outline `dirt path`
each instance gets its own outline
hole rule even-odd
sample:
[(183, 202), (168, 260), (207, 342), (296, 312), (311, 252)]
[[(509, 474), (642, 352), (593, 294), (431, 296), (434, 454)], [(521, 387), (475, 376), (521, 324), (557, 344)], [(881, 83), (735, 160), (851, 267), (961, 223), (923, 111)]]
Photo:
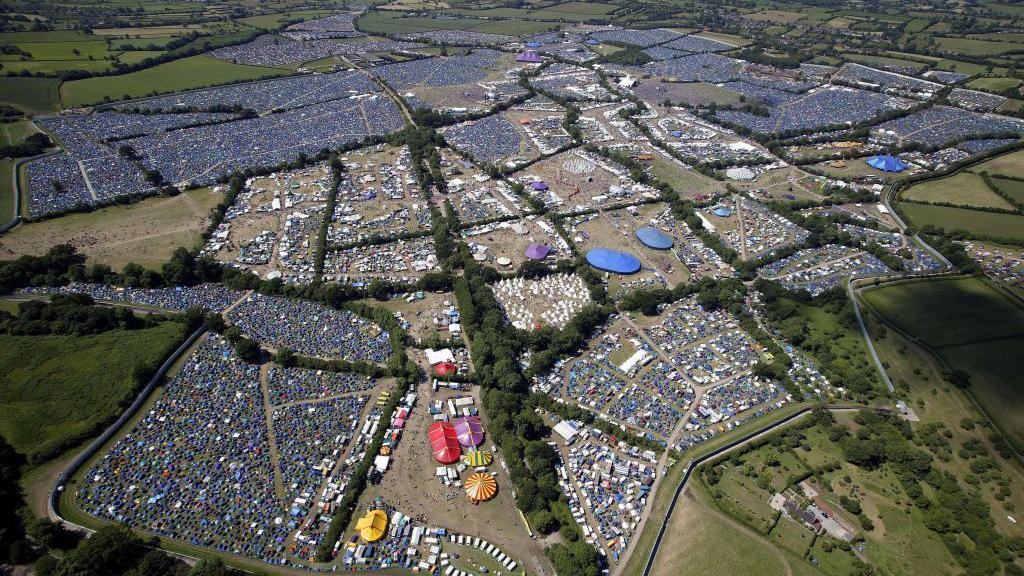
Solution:
[(285, 494), (282, 475), (280, 469), (280, 455), (276, 441), (273, 425), (273, 419), (272, 415), (274, 408), (271, 404), (269, 398), (268, 375), (270, 364), (265, 364), (260, 367), (259, 380), (263, 398), (263, 406), (267, 427), (267, 431), (269, 443), (269, 453), (274, 473), (274, 484), (275, 494), (278, 499), (283, 501)]

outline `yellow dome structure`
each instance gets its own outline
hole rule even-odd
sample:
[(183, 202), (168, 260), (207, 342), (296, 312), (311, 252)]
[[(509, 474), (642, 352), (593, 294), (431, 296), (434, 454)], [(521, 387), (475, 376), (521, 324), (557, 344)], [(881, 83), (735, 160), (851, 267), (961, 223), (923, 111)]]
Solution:
[(490, 499), (497, 493), (497, 485), (493, 476), (488, 473), (481, 472), (470, 475), (465, 484), (466, 493), (470, 500), (476, 503), (482, 502)]
[(371, 510), (364, 516), (358, 520), (355, 528), (361, 538), (368, 543), (375, 542), (384, 536), (387, 523), (387, 518), (385, 514), (382, 510)]

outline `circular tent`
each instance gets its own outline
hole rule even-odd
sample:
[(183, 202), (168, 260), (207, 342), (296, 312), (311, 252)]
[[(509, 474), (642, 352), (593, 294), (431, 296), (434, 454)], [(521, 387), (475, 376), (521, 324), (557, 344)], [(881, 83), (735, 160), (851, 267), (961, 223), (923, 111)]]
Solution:
[(473, 467), (489, 466), (492, 462), (493, 458), (491, 453), (486, 451), (476, 451), (465, 454), (464, 461), (468, 466)]
[(442, 464), (451, 464), (458, 461), (461, 456), (461, 449), (455, 429), (450, 422), (434, 422), (428, 429), (428, 435), (435, 459)]
[(897, 158), (890, 155), (877, 155), (866, 160), (866, 163), (875, 169), (886, 172), (900, 172), (906, 169), (909, 166)]
[(594, 267), (603, 271), (621, 274), (631, 274), (640, 270), (641, 266), (640, 261), (634, 256), (628, 253), (615, 251), (603, 248), (596, 248), (589, 250), (586, 256), (587, 261)]
[(635, 231), (636, 237), (645, 245), (650, 248), (661, 250), (665, 250), (671, 248), (674, 243), (673, 239), (653, 227), (643, 227)]
[(488, 500), (494, 496), (497, 491), (497, 484), (493, 477), (489, 474), (485, 472), (478, 472), (469, 476), (465, 483), (465, 487), (466, 493), (470, 500), (476, 503), (482, 502)]
[(444, 377), (457, 373), (458, 367), (454, 363), (448, 362), (442, 362), (435, 365), (434, 369), (437, 375)]
[(478, 416), (467, 416), (454, 419), (454, 426), (459, 442), (463, 447), (474, 447), (483, 442), (484, 432), (482, 424)]
[(376, 509), (370, 511), (364, 516), (358, 520), (355, 528), (361, 538), (365, 541), (369, 543), (377, 541), (384, 535), (387, 523), (387, 518), (385, 514), (382, 510)]
[(732, 210), (728, 208), (723, 206), (718, 206), (713, 211), (713, 215), (724, 218), (732, 215)]

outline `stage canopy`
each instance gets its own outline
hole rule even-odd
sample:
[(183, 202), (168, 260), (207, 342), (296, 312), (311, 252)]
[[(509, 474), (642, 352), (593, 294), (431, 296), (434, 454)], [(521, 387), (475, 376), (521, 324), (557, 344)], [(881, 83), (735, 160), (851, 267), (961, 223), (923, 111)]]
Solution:
[(628, 253), (619, 252), (603, 248), (594, 248), (587, 253), (586, 258), (589, 263), (596, 268), (604, 271), (622, 274), (631, 274), (639, 271), (641, 265), (639, 260), (634, 256)]
[(443, 464), (451, 464), (459, 460), (461, 454), (461, 450), (455, 428), (449, 422), (434, 422), (428, 429), (428, 435), (434, 455), (437, 461)]
[(493, 477), (489, 473), (480, 472), (470, 475), (465, 484), (466, 495), (474, 502), (480, 502), (488, 500), (494, 496), (497, 491), (497, 485)]
[(673, 243), (673, 239), (655, 228), (649, 227), (643, 227), (635, 231), (636, 237), (645, 245), (654, 249), (664, 250), (672, 247)]
[(454, 421), (454, 427), (460, 444), (465, 447), (473, 447), (477, 446), (483, 441), (484, 433), (482, 424), (478, 416), (457, 417)]

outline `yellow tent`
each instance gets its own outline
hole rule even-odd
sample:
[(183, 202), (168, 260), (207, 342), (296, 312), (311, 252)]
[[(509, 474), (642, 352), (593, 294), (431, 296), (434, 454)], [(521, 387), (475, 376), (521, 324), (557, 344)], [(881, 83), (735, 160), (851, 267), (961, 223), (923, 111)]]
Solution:
[(467, 496), (475, 503), (477, 503), (488, 500), (494, 496), (497, 490), (497, 486), (493, 476), (487, 473), (474, 473), (465, 481), (465, 488)]
[(482, 451), (474, 451), (476, 452), (471, 452), (465, 455), (465, 461), (468, 466), (472, 467), (489, 466), (492, 462), (492, 456), (490, 452)]
[(358, 520), (355, 528), (359, 533), (360, 537), (367, 542), (373, 542), (378, 540), (384, 535), (387, 522), (386, 514), (380, 510), (371, 510), (364, 516)]

